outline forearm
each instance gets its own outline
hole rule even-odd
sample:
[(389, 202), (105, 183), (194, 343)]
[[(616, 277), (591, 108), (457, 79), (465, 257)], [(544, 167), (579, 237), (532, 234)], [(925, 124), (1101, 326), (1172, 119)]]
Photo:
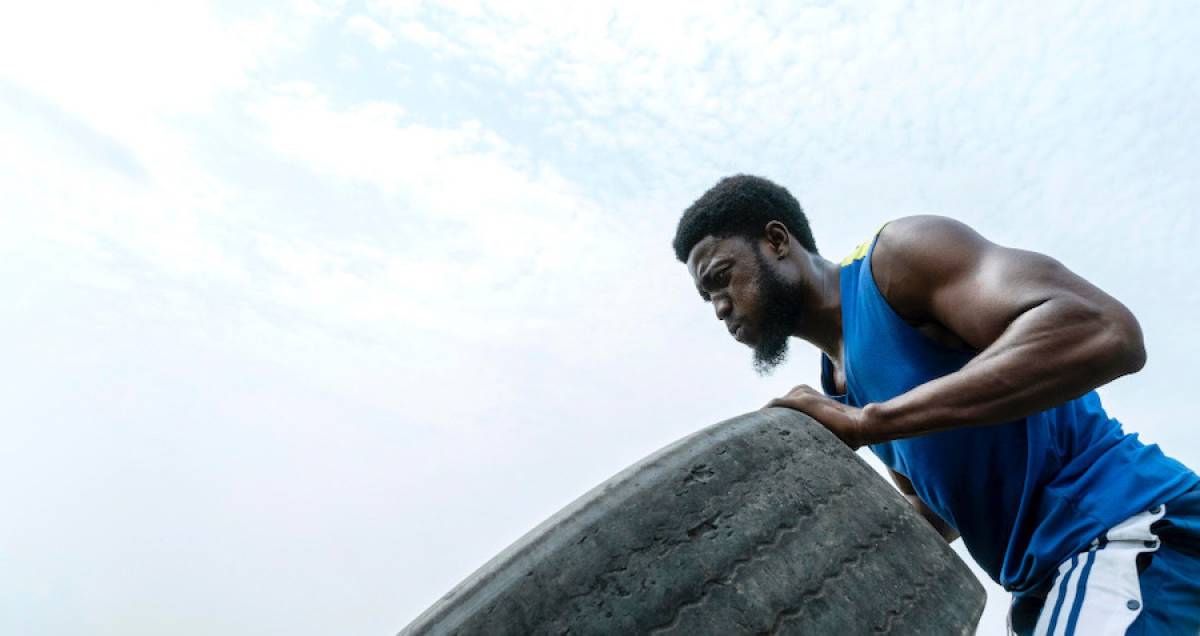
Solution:
[(862, 431), (867, 444), (955, 428), (992, 424), (1024, 417), (1068, 401), (1120, 376), (1137, 370), (1144, 361), (1139, 330), (1109, 322), (1104, 315), (1065, 301), (1050, 300), (1021, 314), (998, 339), (958, 371), (926, 383), (888, 401), (869, 405), (864, 410)]

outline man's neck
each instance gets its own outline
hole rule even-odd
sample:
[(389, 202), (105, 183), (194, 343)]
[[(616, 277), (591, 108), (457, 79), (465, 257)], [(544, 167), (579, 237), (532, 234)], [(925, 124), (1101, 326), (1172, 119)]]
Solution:
[(811, 343), (822, 351), (832, 360), (839, 364), (842, 356), (842, 326), (840, 280), (841, 267), (817, 255), (812, 255), (814, 280), (810, 281), (813, 294), (813, 301), (806, 313), (804, 321), (795, 335)]

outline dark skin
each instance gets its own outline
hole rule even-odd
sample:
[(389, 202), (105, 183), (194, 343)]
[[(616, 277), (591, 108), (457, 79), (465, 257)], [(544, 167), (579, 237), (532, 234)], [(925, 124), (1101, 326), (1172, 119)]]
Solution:
[[(977, 353), (963, 368), (886, 401), (859, 408), (842, 404), (804, 384), (766, 405), (801, 410), (822, 424), (852, 448), (955, 428), (987, 425), (1015, 420), (1064, 403), (1114, 379), (1141, 370), (1146, 358), (1141, 328), (1127, 307), (1046, 255), (995, 245), (959, 221), (937, 216), (913, 216), (891, 222), (881, 232), (870, 262), (876, 283), (888, 303), (909, 324), (937, 342)], [(718, 317), (747, 346), (754, 347), (774, 314), (763, 304), (759, 281), (768, 274), (786, 285), (799, 308), (788, 316), (788, 333), (820, 348), (833, 361), (836, 391), (844, 392), (839, 266), (805, 250), (781, 222), (771, 221), (755, 239), (706, 237), (693, 248), (686, 264), (703, 297), (711, 301)], [(917, 498), (907, 477), (893, 472), (897, 485), (948, 540), (957, 535)]]

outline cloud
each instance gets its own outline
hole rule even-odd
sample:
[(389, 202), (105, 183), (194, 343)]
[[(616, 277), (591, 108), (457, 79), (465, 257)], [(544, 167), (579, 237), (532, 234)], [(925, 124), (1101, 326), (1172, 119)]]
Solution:
[(75, 147), (78, 152), (128, 178), (143, 182), (147, 177), (146, 169), (132, 151), (120, 142), (97, 130), (78, 118), (61, 110), (58, 106), (0, 79), (0, 104), (7, 103), (10, 108), (7, 112), (10, 116), (28, 117), (37, 121), (32, 125), (50, 127), (61, 138), (66, 140)]
[(391, 32), (367, 16), (359, 14), (347, 18), (344, 29), (344, 33), (362, 37), (378, 50), (385, 51), (393, 47), (395, 43), (395, 38)]
[[(316, 275), (302, 280), (325, 280), (322, 294), (301, 294), (313, 298), (312, 307), (338, 307), (363, 315), (377, 314), (383, 320), (402, 319), (407, 323), (445, 332), (474, 333), (483, 338), (538, 324), (527, 316), (556, 310), (545, 299), (545, 278), (571, 266), (576, 286), (606, 272), (608, 259), (589, 258), (621, 243), (621, 234), (597, 208), (551, 169), (472, 120), (450, 128), (431, 127), (407, 120), (401, 104), (374, 101), (339, 108), (309, 85), (284, 85), (249, 107), (264, 128), (266, 142), (283, 157), (304, 164), (321, 178), (371, 186), (386, 196), (392, 214), (401, 220), (402, 234), (381, 238), (377, 246), (364, 245), (361, 253), (375, 259), (376, 289), (364, 294), (349, 279), (320, 278), (320, 273), (336, 269), (311, 263), (296, 272)], [(296, 263), (281, 246), (276, 246), (274, 261)], [(491, 318), (482, 326), (471, 317), (474, 312), (486, 312)], [(558, 302), (577, 294), (569, 288), (557, 290)], [(374, 309), (348, 309), (367, 303)]]
[(381, 15), (385, 15), (398, 18), (410, 18), (419, 14), (425, 4), (425, 0), (367, 0), (367, 8), (372, 14)]
[(340, 13), (340, 0), (285, 0), (238, 10), (226, 10), (198, 0), (186, 0), (169, 5), (143, 0), (132, 0), (116, 4), (41, 2), (17, 6), (0, 25), (0, 78), (28, 104), (32, 100), (46, 105), (40, 112), (56, 119), (61, 130), (96, 149), (105, 146), (108, 165), (140, 163), (148, 179), (185, 168), (173, 165), (178, 162), (193, 163), (194, 140), (189, 138), (185, 122), (193, 123), (215, 115), (226, 99), (254, 85), (254, 77), (305, 45), (315, 28)]
[[(1156, 387), (1178, 386), (1197, 351), (1183, 316), (1200, 312), (1186, 255), (1197, 240), (1197, 122), (1196, 12), (1163, 4), (1095, 8), (1083, 1), (1014, 12), (1007, 4), (976, 3), (957, 9), (845, 4), (590, 3), (369, 0), (365, 3), (287, 1), (252, 6), (133, 2), (115, 8), (26, 3), (0, 24), (0, 201), (1, 282), (10, 295), (3, 321), (15, 426), (4, 483), (39, 485), (6, 493), (21, 517), (70, 528), (102, 516), (117, 543), (135, 524), (199, 574), (192, 598), (211, 598), (237, 632), (286, 631), (261, 612), (237, 613), (246, 588), (274, 580), (296, 549), (313, 556), (309, 570), (276, 587), (275, 608), (319, 597), (330, 614), (301, 628), (407, 618), (545, 514), (651, 449), (816, 376), (804, 346), (776, 377), (760, 382), (699, 301), (667, 246), (679, 211), (719, 177), (734, 171), (766, 174), (790, 187), (807, 207), (824, 254), (835, 260), (888, 218), (915, 212), (949, 212), (1003, 243), (1047, 251), (1133, 306), (1150, 340), (1152, 365), (1104, 391), (1115, 412), (1186, 461), (1197, 454), (1178, 416), (1187, 406)], [(78, 580), (80, 570), (31, 530), (22, 538), (25, 591)], [(123, 494), (128, 516), (45, 501), (79, 502), (76, 481), (104, 484)], [(97, 579), (116, 601), (143, 600), (166, 587)], [(64, 467), (54, 488), (38, 480), (64, 447), (63, 439), (104, 441), (66, 446), (84, 463)], [(76, 553), (124, 571), (119, 552), (85, 541)], [(63, 610), (57, 594), (43, 616), (107, 616), (114, 604)], [(231, 582), (204, 557), (216, 554), (259, 577)], [(172, 537), (218, 537), (202, 551), (179, 550)], [(142, 558), (134, 573), (156, 582), (172, 574)], [(217, 532), (196, 533), (187, 515), (195, 504)], [(168, 499), (178, 502), (176, 517), (138, 514)], [(415, 525), (404, 510), (440, 511)], [(493, 532), (471, 534), (477, 517), (488, 517)]]

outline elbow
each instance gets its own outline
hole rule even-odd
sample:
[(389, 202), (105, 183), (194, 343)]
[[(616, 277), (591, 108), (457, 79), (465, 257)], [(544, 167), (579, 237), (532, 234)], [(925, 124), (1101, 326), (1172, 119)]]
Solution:
[(1147, 355), (1143, 340), (1139, 331), (1134, 339), (1127, 344), (1124, 357), (1125, 361), (1125, 367), (1124, 374), (1130, 374), (1135, 373), (1141, 370), (1145, 367), (1147, 360)]
[(1067, 320), (1076, 320), (1081, 325), (1086, 325), (1085, 346), (1079, 351), (1086, 352), (1077, 362), (1095, 374), (1096, 379), (1106, 382), (1141, 370), (1146, 365), (1147, 355), (1142, 330), (1136, 318), (1123, 304), (1109, 298), (1107, 302), (1093, 303), (1083, 302), (1071, 306), (1062, 316)]
[(1144, 368), (1147, 360), (1147, 354), (1142, 331), (1137, 321), (1128, 310), (1124, 310), (1119, 318), (1113, 321), (1107, 330), (1110, 336), (1111, 348), (1114, 370), (1118, 376), (1135, 373)]

